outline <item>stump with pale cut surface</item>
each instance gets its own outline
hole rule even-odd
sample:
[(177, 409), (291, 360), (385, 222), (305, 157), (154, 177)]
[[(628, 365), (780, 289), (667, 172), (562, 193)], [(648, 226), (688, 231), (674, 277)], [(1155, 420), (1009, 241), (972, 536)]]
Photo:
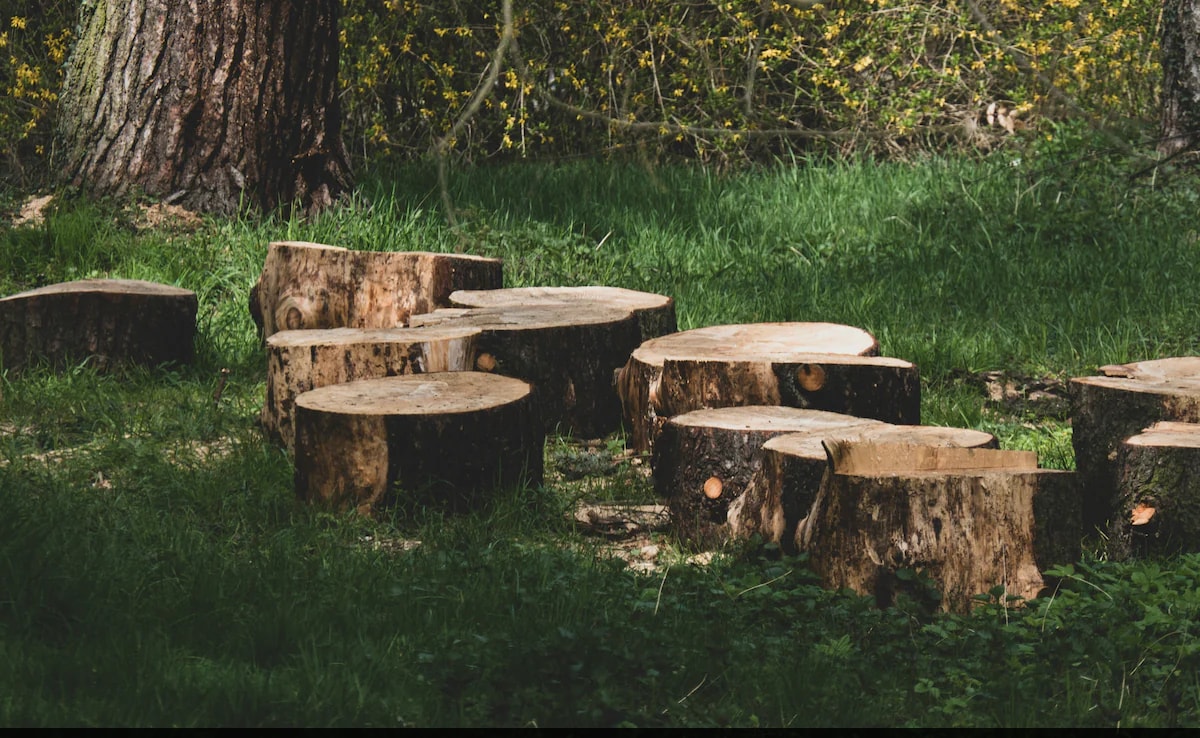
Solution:
[(608, 286), (579, 286), (575, 287), (532, 287), (480, 290), (462, 290), (452, 293), (449, 298), (451, 306), (465, 308), (495, 308), (532, 307), (562, 305), (595, 305), (602, 308), (625, 308), (631, 310), (637, 318), (641, 342), (677, 331), (674, 300), (667, 296)]
[(152, 365), (175, 362), (186, 363), (193, 358), (198, 303), (195, 293), (178, 287), (140, 280), (92, 279), (51, 285), (0, 299), (0, 358), (7, 369), (15, 374), (30, 364), (42, 361), (58, 366), (88, 359), (93, 366), (105, 370), (124, 362)]
[(835, 412), (898, 423), (919, 423), (919, 381), (916, 367), (907, 361), (876, 356), (878, 348), (873, 336), (859, 328), (827, 323), (765, 323), (713, 326), (667, 335), (644, 343), (633, 352), (618, 378), (618, 386), (628, 427), (630, 448), (643, 453), (650, 452), (665, 420), (692, 410), (747, 405), (780, 405)]
[(1120, 518), (1117, 485), (1117, 457), (1124, 441), (1160, 421), (1200, 422), (1200, 357), (1178, 357), (1151, 361), (1101, 367), (1101, 376), (1073, 378), (1070, 383), (1072, 404), (1072, 435), (1077, 469), (1087, 496), (1085, 500), (1085, 525), (1105, 531)]
[(1162, 556), (1200, 552), (1200, 424), (1163, 421), (1123, 442), (1116, 461), (1117, 485), (1117, 503), (1110, 527), (1106, 552), (1113, 560), (1142, 556)]
[(350, 328), (393, 328), (405, 326), (411, 316), (449, 305), (449, 295), (459, 289), (490, 289), (502, 287), (502, 262), (496, 259), (468, 255), (416, 252), (357, 251), (329, 245), (301, 242), (275, 242), (270, 245), (260, 277), (251, 290), (249, 308), (263, 340), (280, 330)]
[(869, 423), (863, 421), (858, 426), (815, 428), (777, 436), (763, 444), (761, 462), (751, 478), (742, 497), (730, 507), (728, 519), (731, 536), (747, 539), (757, 534), (764, 542), (778, 543), (784, 553), (793, 554), (798, 551), (795, 535), (801, 522), (808, 514), (815, 499), (828, 464), (824, 441), (869, 441), (877, 443), (904, 443), (913, 445), (973, 448), (995, 448), (999, 445), (992, 434), (976, 430), (946, 427), (894, 425), (879, 422)]
[(854, 441), (828, 441), (829, 466), (811, 510), (797, 532), (800, 549), (808, 553), (810, 566), (828, 588), (850, 588), (875, 598), (882, 607), (890, 604), (909, 580), (897, 574), (902, 570), (925, 573), (941, 592), (941, 611), (967, 612), (975, 596), (1002, 587), (1001, 602), (1011, 595), (1027, 599), (1037, 596), (1045, 584), (1041, 572), (1049, 566), (1076, 561), (1080, 553), (1080, 499), (1074, 473), (1036, 468), (1036, 453), (988, 449), (936, 447)]
[(261, 424), (268, 438), (292, 451), (294, 438), (293, 415), (295, 398), (302, 393), (324, 386), (358, 380), (410, 374), (472, 370), (475, 362), (475, 341), (480, 331), (471, 328), (387, 329), (336, 329), (280, 331), (267, 338), (268, 367), (265, 402), (260, 415)]
[(442, 309), (412, 318), (413, 327), (470, 327), (479, 329), (477, 369), (522, 379), (534, 384), (548, 432), (556, 428), (582, 438), (598, 438), (620, 428), (620, 403), (613, 385), (613, 374), (639, 343), (639, 327), (634, 313), (625, 307), (604, 307), (594, 304), (574, 305), (548, 304), (542, 306)]
[(522, 380), (476, 372), (452, 372), (396, 376), (331, 385), (304, 393), (295, 401), (295, 485), (298, 498), (337, 509), (353, 507), (366, 514), (403, 496), (413, 502), (461, 510), (484, 501), (497, 489), (542, 484), (544, 435), (530, 385)]

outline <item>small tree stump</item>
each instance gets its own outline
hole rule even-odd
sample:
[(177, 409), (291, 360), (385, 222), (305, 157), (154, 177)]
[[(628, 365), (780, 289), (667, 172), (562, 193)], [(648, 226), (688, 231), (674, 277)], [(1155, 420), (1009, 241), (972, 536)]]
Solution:
[(620, 404), (613, 385), (613, 374), (638, 344), (638, 323), (632, 312), (624, 307), (604, 308), (594, 304), (582, 305), (549, 304), (537, 307), (503, 307), (468, 309), (442, 309), (412, 318), (413, 327), (470, 327), (479, 329), (477, 369), (526, 380), (535, 386), (547, 431), (552, 431), (557, 427), (578, 437), (591, 438), (601, 437), (618, 429), (621, 417)]
[(761, 464), (761, 449), (764, 443), (781, 434), (802, 431), (821, 434), (882, 423), (841, 414), (777, 406), (742, 406), (697, 410), (676, 416), (665, 423), (654, 447), (653, 472), (656, 494), (668, 502), (673, 529), (682, 540), (700, 548), (723, 542), (729, 535), (727, 523), (731, 506), (736, 506), (752, 476)]
[(468, 255), (415, 252), (356, 251), (334, 246), (302, 242), (277, 242), (270, 244), (261, 275), (250, 291), (250, 312), (264, 340), (279, 330), (342, 328), (393, 328), (406, 326), (410, 315), (424, 313), (448, 305), (449, 294), (460, 289), (488, 289), (502, 287), (501, 260)]
[(1121, 519), (1116, 481), (1118, 476), (1117, 457), (1123, 442), (1159, 421), (1200, 422), (1200, 357), (1179, 357), (1120, 365), (1101, 366), (1101, 376), (1074, 378), (1070, 381), (1072, 406), (1072, 430), (1077, 469), (1087, 494), (1085, 501), (1085, 526), (1107, 530)]
[(1072, 472), (1038, 469), (1033, 452), (919, 446), (850, 441), (826, 441), (830, 467), (797, 537), (813, 569), (829, 588), (847, 588), (876, 597), (879, 606), (887, 606), (908, 585), (897, 571), (923, 572), (938, 585), (942, 611), (967, 612), (975, 596), (1002, 585), (1004, 594), (1033, 599), (1043, 587), (1042, 568), (1078, 559), (1080, 526), (1079, 494)]
[(295, 404), (295, 484), (298, 498), (339, 509), (353, 506), (365, 514), (393, 500), (393, 494), (402, 494), (422, 504), (444, 505), (456, 511), (481, 502), (493, 490), (520, 485), (542, 484), (544, 436), (530, 386), (521, 380), (474, 372), (405, 375), (330, 385), (297, 396)]
[(976, 430), (946, 427), (895, 425), (865, 421), (856, 426), (845, 428), (823, 428), (779, 435), (763, 444), (761, 463), (752, 476), (742, 497), (730, 507), (728, 519), (731, 535), (747, 539), (757, 534), (766, 542), (779, 544), (783, 553), (794, 554), (799, 550), (795, 537), (801, 521), (809, 514), (828, 464), (823, 441), (868, 441), (876, 443), (902, 443), (920, 446), (937, 446), (971, 448), (998, 448), (997, 440), (992, 434)]
[(767, 323), (759, 324), (714, 326), (668, 335), (644, 343), (634, 351), (617, 379), (628, 427), (630, 448), (643, 453), (650, 452), (663, 423), (670, 417), (697, 409), (749, 405), (781, 405), (842, 413), (891, 422), (914, 424), (919, 422), (919, 382), (916, 367), (907, 361), (877, 357), (877, 342), (862, 329), (826, 323)]
[(472, 370), (475, 362), (475, 341), (480, 331), (471, 328), (389, 329), (338, 329), (278, 331), (267, 339), (268, 366), (265, 403), (260, 414), (261, 424), (268, 438), (292, 451), (294, 443), (293, 413), (295, 397), (303, 393), (324, 386), (358, 380), (410, 374)]
[(1191, 423), (1159, 422), (1123, 443), (1117, 459), (1117, 513), (1110, 524), (1107, 551), (1110, 558), (1117, 560), (1138, 556), (1166, 556), (1200, 551), (1200, 425)]
[(194, 292), (177, 287), (140, 280), (92, 279), (50, 285), (0, 299), (0, 359), (8, 370), (15, 374), (32, 362), (44, 360), (56, 367), (90, 358), (96, 369), (104, 370), (125, 361), (151, 365), (170, 362), (187, 363), (193, 358), (198, 302)]
[(631, 310), (637, 318), (641, 342), (677, 331), (674, 299), (666, 296), (610, 286), (580, 286), (576, 287), (530, 287), (486, 290), (462, 290), (452, 293), (449, 298), (451, 306), (465, 308), (503, 308), (569, 305), (595, 305), (606, 308), (613, 307)]

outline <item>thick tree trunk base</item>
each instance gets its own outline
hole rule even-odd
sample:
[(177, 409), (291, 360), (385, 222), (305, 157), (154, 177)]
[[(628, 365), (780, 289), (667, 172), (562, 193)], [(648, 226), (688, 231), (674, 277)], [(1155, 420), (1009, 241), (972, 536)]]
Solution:
[(479, 290), (462, 290), (452, 293), (449, 298), (451, 306), (465, 308), (516, 308), (563, 305), (594, 305), (604, 308), (622, 308), (631, 310), (637, 318), (641, 342), (676, 332), (677, 328), (674, 299), (667, 296), (608, 286), (581, 286), (577, 287), (533, 287)]
[(416, 252), (353, 251), (339, 247), (303, 242), (272, 242), (260, 277), (250, 292), (250, 312), (264, 340), (276, 332), (284, 330), (342, 328), (395, 328), (405, 326), (411, 315), (425, 313), (449, 304), (450, 293), (462, 289), (490, 289), (502, 286), (502, 261), (478, 256)]
[(340, 329), (281, 331), (267, 339), (268, 366), (265, 403), (260, 414), (261, 424), (268, 438), (292, 451), (294, 443), (293, 415), (295, 398), (305, 392), (329, 385), (364, 379), (434, 372), (467, 371), (474, 368), (477, 329), (363, 329), (341, 328)]
[(295, 404), (295, 485), (298, 498), (336, 509), (354, 507), (364, 514), (396, 501), (398, 494), (415, 504), (432, 505), (458, 511), (483, 503), (495, 489), (542, 484), (544, 435), (530, 385), (520, 380), (475, 372), (452, 372), (369, 379), (328, 386), (299, 395)]
[(101, 371), (123, 362), (153, 365), (171, 362), (187, 363), (193, 358), (198, 303), (195, 293), (185, 289), (146, 281), (98, 279), (55, 284), (0, 299), (0, 362), (14, 374), (33, 362), (44, 361), (57, 367), (87, 359)]
[(1200, 552), (1200, 425), (1190, 423), (1160, 422), (1124, 442), (1117, 459), (1117, 507), (1109, 531), (1107, 555), (1115, 561), (1132, 557), (1161, 556)]

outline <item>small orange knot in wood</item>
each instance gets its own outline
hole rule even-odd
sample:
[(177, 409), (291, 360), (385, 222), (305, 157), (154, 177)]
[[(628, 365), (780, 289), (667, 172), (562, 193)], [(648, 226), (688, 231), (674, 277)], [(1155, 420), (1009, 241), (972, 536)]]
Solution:
[(812, 392), (820, 390), (825, 385), (826, 375), (824, 370), (820, 365), (814, 364), (802, 364), (797, 368), (796, 373), (797, 381), (804, 390)]
[(706, 497), (715, 500), (721, 496), (723, 489), (723, 483), (718, 477), (712, 476), (703, 484), (703, 491)]
[(486, 353), (482, 353), (477, 357), (476, 364), (476, 368), (481, 371), (486, 372), (492, 372), (496, 367), (497, 363), (495, 359), (491, 354)]
[(1136, 526), (1144, 525), (1149, 522), (1156, 512), (1155, 508), (1140, 503), (1131, 510), (1131, 525)]

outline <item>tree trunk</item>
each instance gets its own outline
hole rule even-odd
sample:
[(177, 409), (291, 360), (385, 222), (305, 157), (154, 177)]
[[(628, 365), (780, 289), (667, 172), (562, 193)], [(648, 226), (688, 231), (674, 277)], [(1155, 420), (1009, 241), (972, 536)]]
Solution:
[(461, 290), (449, 295), (450, 304), (455, 307), (471, 308), (494, 307), (525, 307), (565, 305), (574, 306), (592, 304), (602, 308), (620, 307), (632, 310), (638, 320), (641, 342), (675, 332), (677, 328), (675, 305), (672, 297), (621, 288), (604, 286), (579, 286), (575, 287), (532, 287), (501, 289)]
[(1164, 0), (1160, 42), (1163, 83), (1159, 150), (1164, 156), (1195, 148), (1200, 141), (1200, 0)]
[(96, 195), (115, 196), (143, 193), (202, 212), (232, 214), (245, 204), (267, 211), (297, 203), (310, 212), (328, 205), (351, 186), (351, 175), (342, 139), (337, 84), (339, 55), (338, 0), (302, 2), (231, 0), (90, 0), (83, 3), (79, 36), (66, 68), (61, 103), (60, 128), (66, 181)]
[(1110, 525), (1107, 553), (1110, 558), (1119, 560), (1135, 556), (1166, 556), (1200, 551), (1200, 425), (1192, 423), (1160, 422), (1123, 443), (1117, 461), (1117, 499), (1116, 512)]

